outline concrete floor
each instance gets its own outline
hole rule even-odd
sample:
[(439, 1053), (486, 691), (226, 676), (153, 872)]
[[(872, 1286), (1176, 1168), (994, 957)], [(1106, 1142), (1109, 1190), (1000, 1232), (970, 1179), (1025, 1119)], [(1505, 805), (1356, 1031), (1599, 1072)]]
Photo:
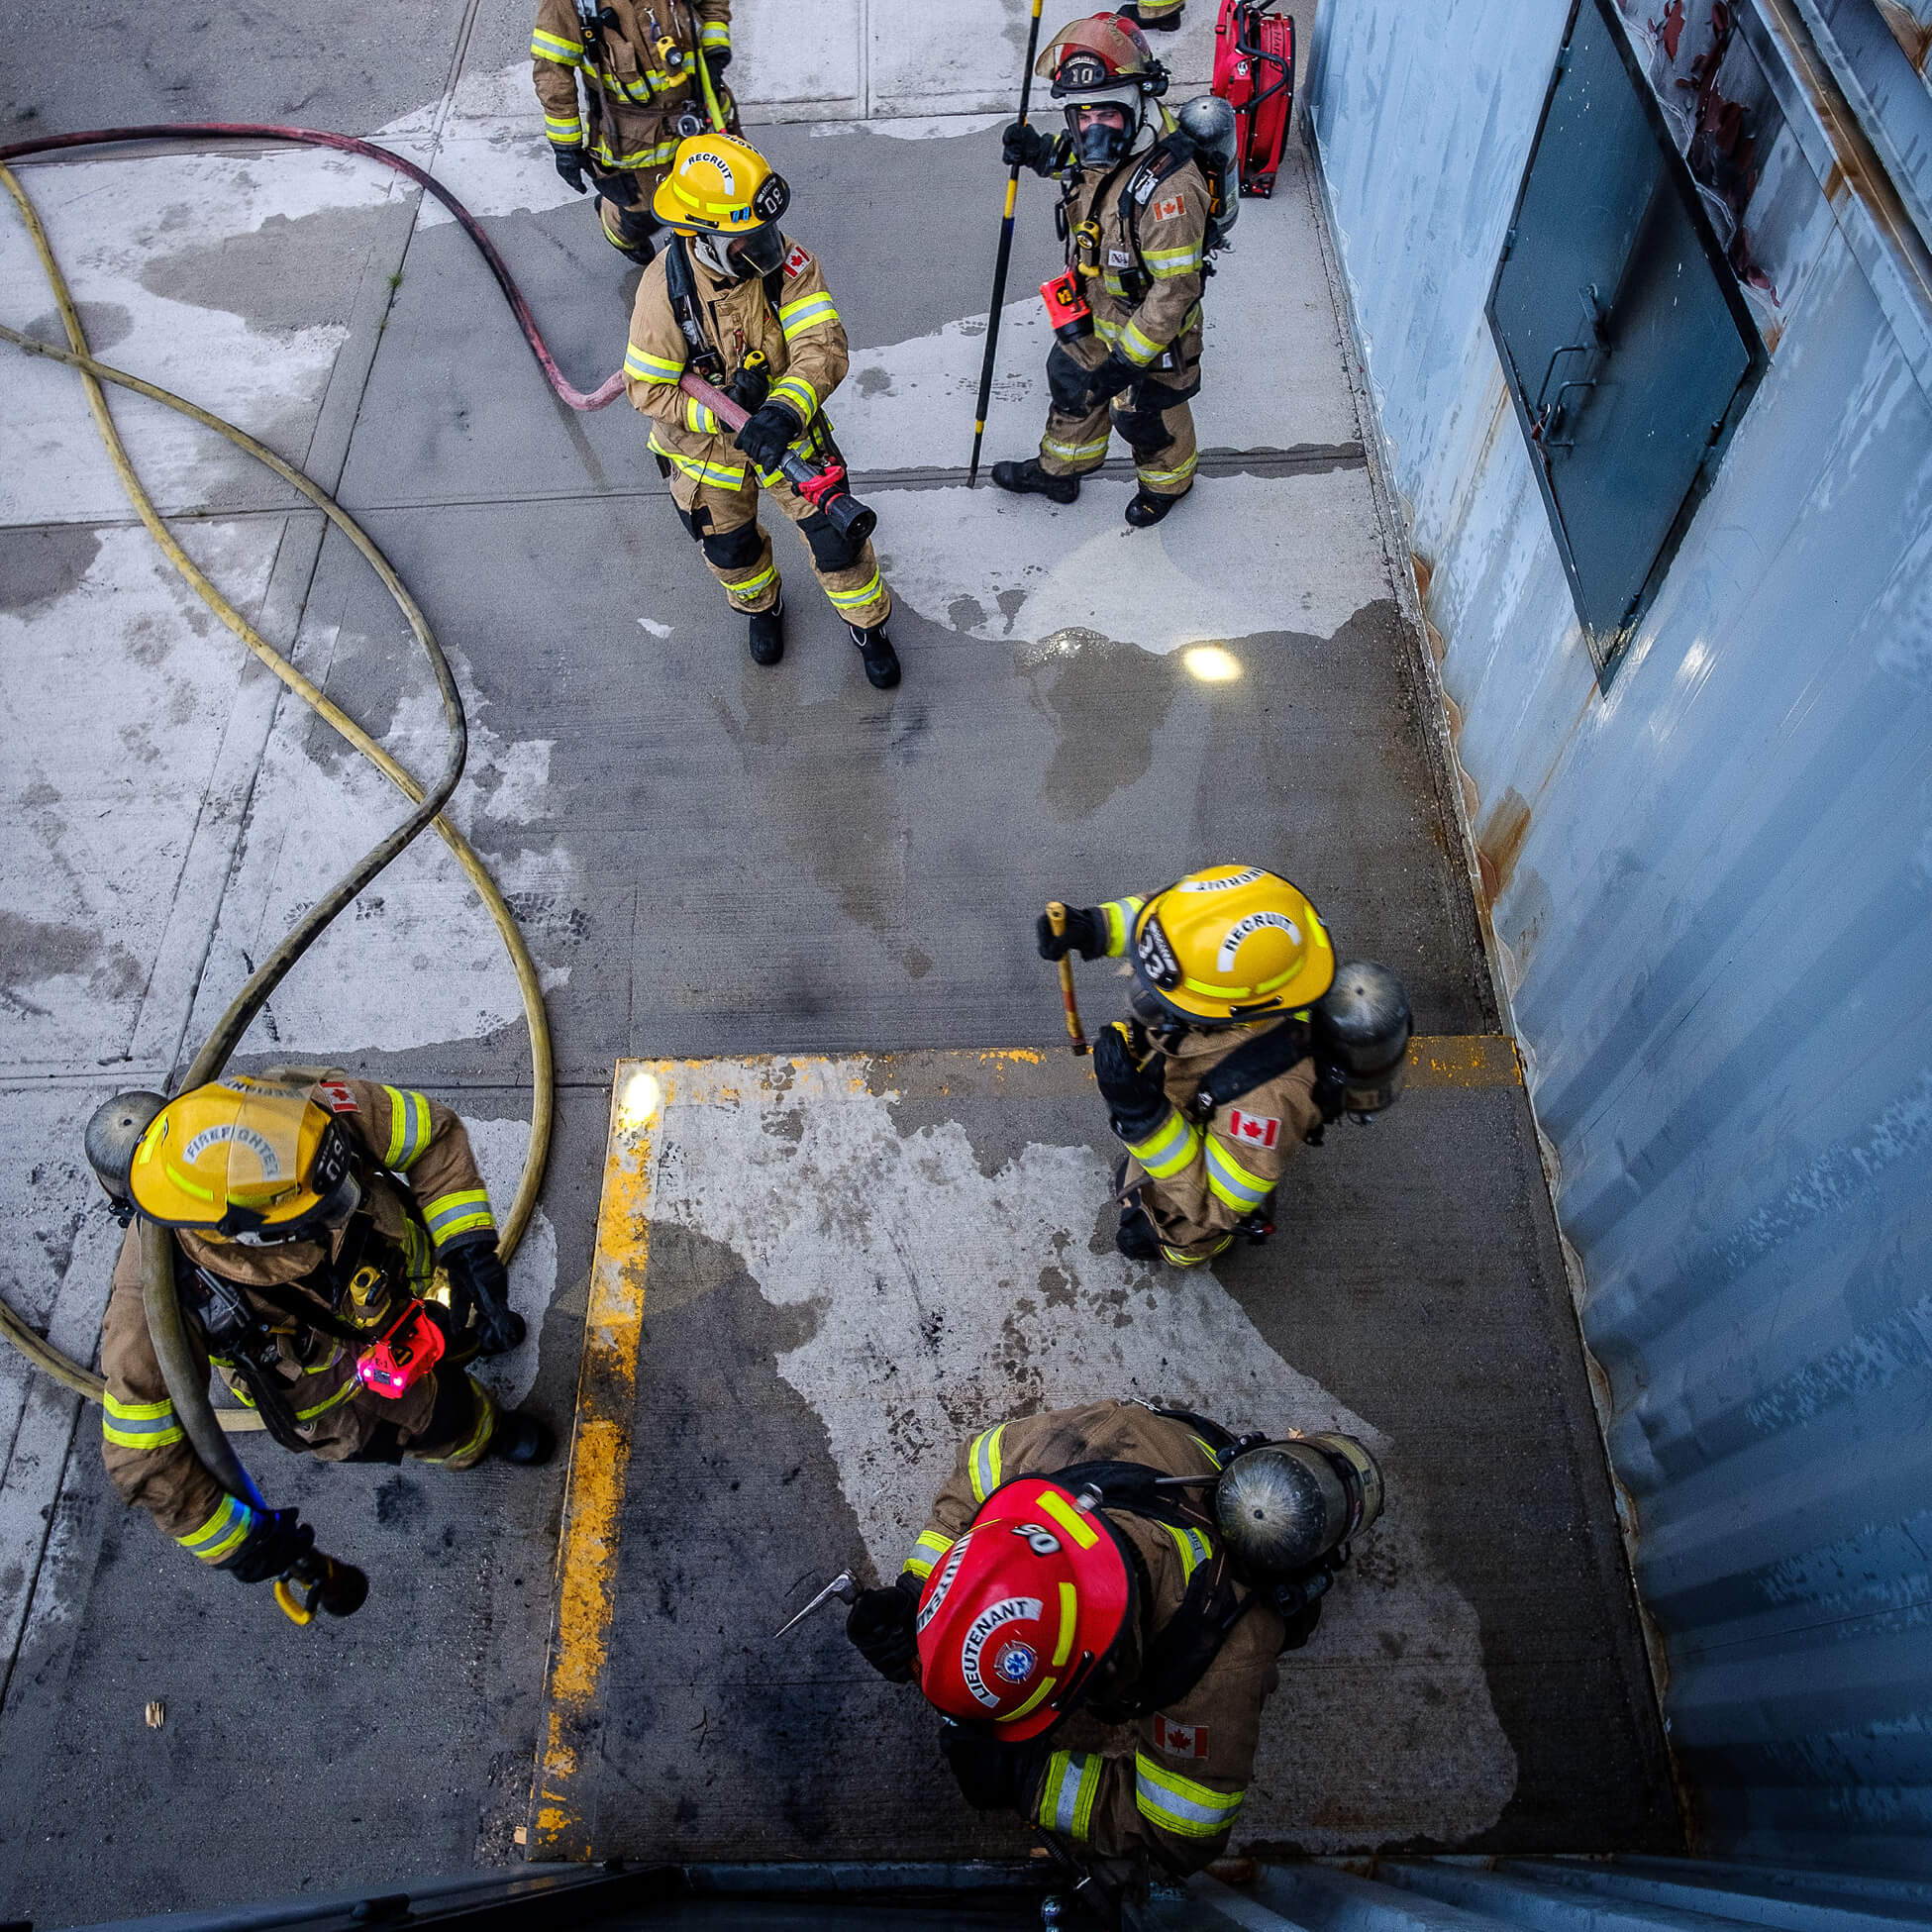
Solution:
[[(101, 354), (235, 418), (344, 496), (402, 570), (449, 650), (469, 700), (473, 751), (457, 814), (507, 889), (544, 971), (560, 1074), (558, 1141), (514, 1285), (533, 1337), (498, 1378), (564, 1422), (576, 1384), (615, 1062), (1053, 1046), (1058, 1006), (1029, 935), (1045, 897), (1089, 901), (1225, 854), (1279, 865), (1313, 894), (1345, 949), (1396, 966), (1430, 1035), (1485, 1034), (1497, 1024), (1376, 517), (1310, 190), (1298, 153), (1212, 283), (1202, 484), (1160, 532), (1128, 534), (1116, 477), (1063, 511), (962, 487), (1001, 173), (993, 138), (1025, 29), (1020, 0), (745, 0), (737, 75), (795, 197), (789, 227), (825, 256), (855, 353), (832, 418), (879, 519), (906, 683), (873, 694), (784, 534), (792, 651), (778, 671), (756, 671), (678, 527), (630, 410), (577, 418), (556, 405), (468, 243), (398, 178), (342, 156), (267, 148), (64, 161), (24, 168)], [(540, 1724), (562, 1474), (323, 1472), (252, 1446), (265, 1484), (372, 1570), (377, 1594), (352, 1625), (294, 1635), (260, 1595), (197, 1573), (105, 1490), (88, 1414), (0, 1362), (0, 1911), (53, 1924), (437, 1872), (515, 1855)], [(1418, 1091), (1390, 1121), (1309, 1158), (1300, 1234), (1195, 1280), (1198, 1320), (1239, 1329), (1279, 1389), (1311, 1387), (1387, 1438), (1417, 1500), (1408, 1570), (1456, 1625), (1444, 1662), (1474, 1717), (1439, 1763), (1427, 1727), (1396, 1741), (1373, 1672), (1295, 1678), (1293, 1729), (1384, 1740), (1322, 1804), (1285, 1777), (1270, 1833), (1302, 1844), (1664, 1845), (1674, 1833), (1659, 1737), (1525, 1100), (1514, 1086)], [(175, 579), (130, 515), (65, 371), (14, 357), (0, 413), (0, 709), (16, 837), (0, 859), (0, 1078), (14, 1159), (0, 1166), (5, 1296), (80, 1356), (92, 1349), (115, 1236), (79, 1157), (79, 1123), (117, 1085), (165, 1083), (260, 952), (396, 812), (391, 797), (289, 703)], [(754, 1630), (807, 1570), (845, 1561), (870, 1391), (789, 1378), (798, 1319), (729, 1236), (695, 1213), (654, 1246), (596, 1836), (599, 1850), (944, 1854), (991, 1841), (934, 1782), (912, 1718), (853, 1675), (827, 1621), (771, 1676), (634, 1610), (678, 1576), (708, 1614), (742, 1576)], [(632, 276), (551, 169), (528, 93), (522, 0), (439, 0), (410, 14), (338, 0), (289, 26), (78, 0), (53, 38), (10, 32), (0, 128), (17, 135), (170, 117), (292, 121), (381, 134), (484, 214), (572, 378), (589, 387), (619, 360)], [(248, 1057), (327, 1058), (441, 1093), (470, 1117), (494, 1193), (513, 1189), (530, 1116), (516, 990), (491, 929), (439, 846), (408, 854), (280, 989)], [(153, 406), (114, 403), (137, 465), (196, 559), (408, 763), (434, 763), (434, 706), (400, 621), (361, 563), (264, 473)], [(1011, 1119), (989, 1099), (892, 1103), (890, 1131), (962, 1134), (980, 1169), (1039, 1144), (1091, 1166), (1105, 1134), (1070, 1062), (1051, 1055)], [(1043, 408), (1034, 286), (1055, 263), (1045, 189), (1025, 194), (987, 456), (1025, 454)], [(770, 1763), (830, 1722), (858, 1724), (896, 1807), (870, 1812), (790, 1762), (777, 1804)], [(752, 1484), (809, 1471), (736, 1539), (689, 1528), (679, 1502), (711, 1454)], [(0, 216), (0, 319), (45, 335), (53, 322), (18, 222)], [(691, 1821), (665, 1793), (687, 1775), (675, 1716), (694, 1693), (724, 1759)], [(960, 1428), (1013, 1391), (961, 1357)], [(976, 1320), (998, 1304), (960, 1263), (934, 1289)], [(1211, 18), (1197, 0), (1174, 64), (1202, 81)], [(1047, 1313), (1030, 1346), (1053, 1355), (1083, 1325)], [(1158, 1353), (1167, 1316), (1157, 1300), (1135, 1323)], [(1240, 674), (1201, 678), (1205, 641)]]

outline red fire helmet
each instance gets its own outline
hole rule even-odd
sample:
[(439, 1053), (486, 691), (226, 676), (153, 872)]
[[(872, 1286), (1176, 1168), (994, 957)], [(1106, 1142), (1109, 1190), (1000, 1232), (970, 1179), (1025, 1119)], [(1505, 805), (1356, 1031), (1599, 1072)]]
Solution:
[(1005, 1483), (990, 1494), (969, 1527), (951, 1547), (923, 1589), (916, 1624), (922, 1692), (937, 1709), (958, 1721), (995, 1725), (1002, 1740), (1020, 1742), (1052, 1726), (1122, 1631), (1133, 1591), (1127, 1562), (1109, 1525), (1079, 1508), (1071, 1492), (1036, 1475)]

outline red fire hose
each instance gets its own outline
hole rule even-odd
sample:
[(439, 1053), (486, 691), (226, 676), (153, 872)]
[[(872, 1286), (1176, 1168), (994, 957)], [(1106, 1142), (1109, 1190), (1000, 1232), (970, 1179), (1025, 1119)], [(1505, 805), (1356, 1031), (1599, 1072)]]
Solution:
[(139, 141), (185, 142), (219, 138), (277, 142), (324, 147), (377, 160), (408, 176), (447, 208), (482, 254), (555, 393), (571, 409), (584, 412), (605, 408), (624, 392), (622, 371), (615, 372), (593, 392), (580, 392), (562, 375), (504, 260), (477, 221), (444, 185), (410, 160), (373, 143), (333, 132), (266, 124), (182, 123), (152, 125), (41, 137), (0, 147), (0, 162), (8, 163), (33, 154), (68, 149)]

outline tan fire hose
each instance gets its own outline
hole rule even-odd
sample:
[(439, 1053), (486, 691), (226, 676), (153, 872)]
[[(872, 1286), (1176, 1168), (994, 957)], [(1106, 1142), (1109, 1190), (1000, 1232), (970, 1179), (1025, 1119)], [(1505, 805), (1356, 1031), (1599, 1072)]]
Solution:
[[(425, 788), (254, 629), (196, 566), (164, 524), (129, 461), (99, 384), (112, 381), (185, 414), (255, 457), (320, 510), (369, 562), (395, 600), (437, 674), (458, 751), (437, 791), (439, 805), (459, 776), (464, 726), (453, 676), (425, 616), (376, 545), (328, 493), (241, 429), (186, 400), (92, 357), (64, 276), (30, 200), (12, 170), (0, 164), (0, 177), (31, 233), (70, 344), (64, 351), (0, 326), (0, 339), (78, 370), (99, 432), (129, 500), (160, 549), (226, 627), (419, 808), (303, 918), (232, 1002), (189, 1069), (183, 1091), (216, 1077), (262, 1002), (331, 918), (421, 830)], [(261, 1418), (250, 1411), (215, 1411), (182, 1330), (164, 1230), (143, 1227), (144, 1287), (150, 1327), (177, 1414), (200, 1459), (234, 1495), (252, 1496), (254, 1486), (226, 1443), (225, 1434), (262, 1428)], [(553, 1060), (540, 979), (510, 909), (473, 849), (438, 809), (430, 818), (484, 902), (509, 952), (521, 992), (531, 1048), (533, 1099), (530, 1141), (517, 1193), (500, 1231), (499, 1252), (508, 1260), (528, 1224), (543, 1178), (553, 1122)], [(101, 1400), (103, 1378), (63, 1356), (0, 1301), (0, 1332), (34, 1364), (87, 1399)]]

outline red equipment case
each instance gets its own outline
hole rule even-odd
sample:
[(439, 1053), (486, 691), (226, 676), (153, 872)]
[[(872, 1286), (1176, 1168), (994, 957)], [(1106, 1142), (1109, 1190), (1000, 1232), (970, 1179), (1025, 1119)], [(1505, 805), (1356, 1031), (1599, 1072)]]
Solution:
[(1292, 109), (1295, 48), (1293, 19), (1267, 11), (1272, 0), (1222, 0), (1217, 25), (1212, 90), (1235, 108), (1241, 194), (1266, 198), (1271, 196), (1285, 145)]

